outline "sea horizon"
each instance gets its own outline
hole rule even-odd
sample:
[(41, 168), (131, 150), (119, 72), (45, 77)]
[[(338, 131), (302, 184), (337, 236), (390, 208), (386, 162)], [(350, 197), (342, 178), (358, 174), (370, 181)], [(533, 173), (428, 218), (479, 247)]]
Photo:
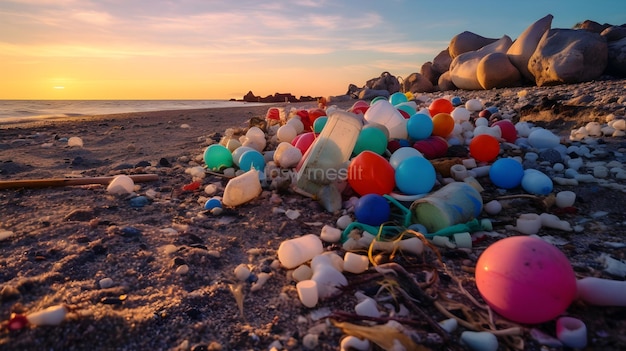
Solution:
[(42, 119), (58, 117), (73, 117), (90, 116), (110, 114), (176, 110), (235, 107), (244, 106), (257, 106), (268, 105), (264, 103), (245, 102), (241, 100), (211, 99), (63, 99), (0, 99), (0, 122), (13, 122), (28, 119)]

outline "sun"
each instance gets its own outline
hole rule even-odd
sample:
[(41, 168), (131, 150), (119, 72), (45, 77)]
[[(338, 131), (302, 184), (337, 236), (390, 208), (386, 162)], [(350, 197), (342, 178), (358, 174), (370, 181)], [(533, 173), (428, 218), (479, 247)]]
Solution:
[(62, 90), (66, 88), (63, 86), (54, 86), (53, 89), (58, 90)]

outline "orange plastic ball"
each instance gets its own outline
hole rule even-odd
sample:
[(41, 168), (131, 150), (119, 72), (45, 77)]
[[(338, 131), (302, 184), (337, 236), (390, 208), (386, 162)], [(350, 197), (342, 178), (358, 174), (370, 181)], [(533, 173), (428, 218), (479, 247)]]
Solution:
[(452, 104), (450, 100), (443, 98), (440, 98), (433, 100), (428, 108), (431, 116), (434, 116), (439, 113), (450, 113), (454, 110), (454, 106)]
[(498, 140), (494, 137), (490, 135), (486, 134), (482, 134), (474, 137), (471, 141), (469, 146), (469, 150), (472, 157), (479, 161), (484, 162), (490, 162), (494, 160), (498, 156), (500, 149), (500, 145)]
[(433, 126), (433, 130), (431, 135), (439, 136), (445, 138), (453, 131), (455, 124), (454, 118), (448, 113), (438, 113), (432, 118)]

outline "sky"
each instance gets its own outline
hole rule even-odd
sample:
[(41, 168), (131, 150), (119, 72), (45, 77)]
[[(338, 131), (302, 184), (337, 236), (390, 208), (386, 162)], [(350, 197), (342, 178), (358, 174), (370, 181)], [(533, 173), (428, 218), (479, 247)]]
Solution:
[(241, 99), (249, 90), (259, 97), (283, 92), (298, 96), (328, 96), (345, 94), (350, 83), (361, 87), (369, 80), (387, 71), (396, 76), (407, 77), (446, 48), (456, 34), (466, 30), (492, 39), (507, 35), (514, 39), (533, 23), (548, 14), (553, 14), (552, 28), (572, 28), (576, 23), (587, 20), (618, 25), (626, 23), (626, 1), (588, 0), (497, 1), (347, 0), (235, 0), (1, 0), (0, 8), (0, 99)]

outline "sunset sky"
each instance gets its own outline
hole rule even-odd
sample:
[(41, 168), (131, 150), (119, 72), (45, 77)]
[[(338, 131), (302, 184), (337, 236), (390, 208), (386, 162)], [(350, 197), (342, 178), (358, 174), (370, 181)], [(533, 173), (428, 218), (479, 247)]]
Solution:
[(398, 0), (376, 1), (363, 0), (227, 1), (189, 0), (1, 0), (0, 10), (0, 99), (219, 99), (240, 98), (249, 90), (260, 96), (289, 92), (295, 95), (327, 96), (344, 94), (350, 82), (359, 86), (386, 71), (404, 78), (445, 49), (453, 36), (467, 30), (486, 37), (495, 38), (507, 35), (514, 39), (536, 20), (550, 13), (555, 16), (551, 28), (568, 28), (586, 19), (618, 25), (626, 22), (626, 1), (551, 0), (535, 1), (438, 1)]

